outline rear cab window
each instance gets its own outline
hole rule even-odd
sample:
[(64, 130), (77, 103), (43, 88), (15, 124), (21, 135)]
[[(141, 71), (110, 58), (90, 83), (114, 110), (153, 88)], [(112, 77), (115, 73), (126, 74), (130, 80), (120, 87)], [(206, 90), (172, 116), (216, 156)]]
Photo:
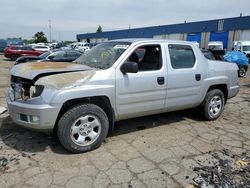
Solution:
[(182, 69), (193, 68), (195, 64), (196, 60), (194, 52), (191, 46), (187, 45), (175, 44), (169, 44), (168, 46), (170, 58), (171, 65), (173, 69)]

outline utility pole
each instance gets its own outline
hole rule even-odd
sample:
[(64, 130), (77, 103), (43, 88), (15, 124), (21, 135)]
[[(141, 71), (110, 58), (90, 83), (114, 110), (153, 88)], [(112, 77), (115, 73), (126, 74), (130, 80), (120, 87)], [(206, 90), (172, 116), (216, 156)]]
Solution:
[(50, 42), (51, 44), (51, 20), (50, 19), (48, 20), (49, 24), (49, 32)]

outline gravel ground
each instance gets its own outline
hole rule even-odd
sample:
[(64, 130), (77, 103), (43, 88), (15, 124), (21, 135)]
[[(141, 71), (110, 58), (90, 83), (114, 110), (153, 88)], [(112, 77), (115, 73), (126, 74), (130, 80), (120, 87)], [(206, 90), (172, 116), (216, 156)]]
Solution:
[[(99, 149), (88, 153), (73, 155), (68, 153), (63, 149), (54, 136), (31, 131), (19, 127), (12, 122), (7, 111), (0, 116), (0, 187), (119, 187), (179, 187), (193, 187), (193, 177), (197, 181), (197, 176), (204, 166), (209, 169), (216, 169), (220, 174), (225, 165), (231, 165), (235, 164), (239, 171), (243, 171), (249, 174), (248, 161), (250, 153), (250, 74), (245, 78), (240, 79), (241, 87), (240, 93), (234, 98), (228, 101), (223, 114), (217, 121), (209, 122), (199, 119), (193, 110), (183, 111), (139, 118), (123, 121), (116, 124), (115, 132), (108, 137)], [(5, 96), (9, 80), (9, 69), (13, 66), (13, 62), (7, 60), (0, 54), (0, 106), (6, 107)], [(235, 181), (239, 187), (243, 180), (239, 178)], [(218, 165), (222, 165), (222, 170), (218, 169)], [(250, 179), (246, 174), (240, 175)]]

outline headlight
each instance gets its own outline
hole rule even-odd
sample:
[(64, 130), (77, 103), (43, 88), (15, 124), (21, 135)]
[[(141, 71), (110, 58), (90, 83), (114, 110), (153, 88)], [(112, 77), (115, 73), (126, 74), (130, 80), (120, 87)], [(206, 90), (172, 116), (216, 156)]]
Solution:
[(34, 85), (36, 86), (31, 86), (30, 89), (30, 98), (37, 97), (41, 95), (43, 91), (44, 87), (43, 85)]
[(21, 99), (24, 93), (24, 88), (23, 90), (22, 84), (12, 84), (12, 86), (14, 93), (14, 99), (16, 100), (17, 99)]

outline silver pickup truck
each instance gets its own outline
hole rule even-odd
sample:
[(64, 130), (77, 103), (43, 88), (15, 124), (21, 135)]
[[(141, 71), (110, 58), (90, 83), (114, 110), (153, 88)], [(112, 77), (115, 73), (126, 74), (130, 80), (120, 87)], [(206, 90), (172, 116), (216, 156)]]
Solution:
[(55, 131), (62, 145), (70, 152), (77, 153), (89, 151), (99, 147), (107, 135), (109, 130), (112, 130), (115, 122), (120, 120), (160, 113), (198, 107), (206, 120), (216, 120), (221, 114), (228, 99), (234, 97), (239, 91), (237, 65), (226, 62), (207, 60), (195, 44), (182, 41), (173, 41), (146, 39), (127, 39), (106, 42), (98, 45), (83, 55), (73, 63), (50, 63), (46, 62), (21, 64), (13, 67), (11, 71), (11, 83), (7, 97), (9, 112), (13, 121), (21, 126), (42, 131)]

